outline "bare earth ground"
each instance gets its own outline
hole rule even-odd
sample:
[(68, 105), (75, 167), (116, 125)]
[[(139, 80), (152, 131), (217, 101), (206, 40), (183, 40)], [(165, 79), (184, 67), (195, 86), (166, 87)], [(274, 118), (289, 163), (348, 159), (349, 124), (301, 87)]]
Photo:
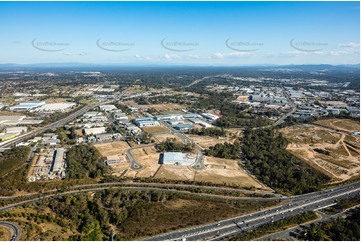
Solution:
[(111, 165), (112, 171), (112, 175), (119, 176), (123, 175), (124, 172), (129, 169), (130, 164), (128, 163), (130, 162), (122, 162), (120, 163)]
[(162, 165), (158, 164), (159, 158), (159, 154), (154, 147), (147, 147), (132, 150), (131, 153), (138, 163), (144, 166), (143, 170), (135, 171), (128, 169), (124, 176), (129, 177), (151, 177), (168, 179), (173, 180), (204, 181), (222, 184), (234, 184), (243, 187), (254, 187), (267, 190), (268, 189), (259, 183), (251, 177), (238, 165), (236, 160), (223, 159), (212, 157), (206, 157), (205, 161), (206, 169), (201, 171), (196, 171), (187, 166), (169, 165)]
[(154, 104), (146, 105), (150, 108), (153, 108), (157, 110), (158, 111), (165, 111), (181, 109), (185, 108), (185, 106), (183, 105), (171, 103), (167, 103), (169, 104)]
[(47, 103), (53, 103), (66, 102), (66, 99), (64, 98), (48, 98), (50, 99), (43, 100)]
[(101, 144), (95, 144), (94, 147), (96, 147), (102, 156), (107, 157), (105, 156), (118, 155), (124, 155), (124, 152), (129, 148), (130, 148), (128, 144), (126, 142), (122, 141), (118, 141), (116, 142), (107, 143)]
[(0, 111), (0, 116), (24, 116), (25, 114), (18, 112), (4, 111)]
[(168, 165), (162, 165), (162, 166), (158, 172), (155, 177), (158, 178), (170, 179), (177, 180), (187, 180), (192, 181), (194, 180), (195, 172), (195, 171), (190, 168), (186, 166)]
[(179, 142), (181, 142), (181, 141), (178, 137), (173, 134), (162, 134), (158, 135), (154, 135), (153, 137), (157, 142), (161, 142), (165, 141), (168, 138), (177, 138), (175, 139)]
[(255, 180), (246, 173), (238, 164), (236, 160), (224, 159), (213, 157), (206, 156), (205, 163), (206, 169), (201, 171), (196, 171), (195, 177), (195, 181), (203, 181), (217, 183), (235, 184), (244, 187), (251, 187), (253, 186), (259, 189), (267, 189), (267, 188)]
[(259, 183), (251, 177), (242, 169), (238, 166), (237, 161), (218, 158), (212, 157), (206, 157), (205, 161), (206, 169), (200, 171), (196, 171), (190, 168), (191, 167), (172, 165), (163, 165), (158, 172), (155, 177), (157, 178), (161, 178), (179, 180), (202, 181), (215, 183), (222, 184), (233, 184), (238, 185), (242, 187), (249, 187), (253, 186), (259, 189), (268, 189)]
[[(359, 162), (360, 158), (360, 153), (359, 138), (346, 135), (336, 131), (331, 131), (321, 127), (303, 124), (305, 125), (295, 125), (281, 130), (290, 142), (287, 147), (290, 152), (299, 158), (305, 161), (314, 168), (319, 170), (335, 180), (335, 182), (339, 182), (347, 180), (360, 174), (360, 166)], [(328, 154), (323, 154), (315, 151), (316, 148), (322, 150)]]
[(221, 143), (230, 142), (230, 138), (224, 137), (222, 137), (219, 139), (208, 136), (204, 136), (189, 134), (186, 135), (201, 147), (201, 148), (206, 149), (217, 144)]
[(315, 122), (315, 123), (319, 125), (331, 128), (342, 130), (350, 132), (359, 132), (360, 130), (360, 124), (358, 121), (347, 119), (343, 119), (331, 118), (333, 119), (319, 120)]
[(11, 234), (10, 230), (6, 227), (4, 227), (0, 225), (0, 241), (10, 241), (11, 235)]
[[(124, 154), (127, 149), (130, 148), (128, 144), (126, 142), (122, 141), (118, 141), (116, 142), (107, 143), (101, 144), (95, 144), (94, 146), (97, 148), (101, 155), (105, 157), (110, 156), (114, 156), (114, 159), (117, 155), (121, 160), (126, 160), (125, 154)], [(129, 162), (122, 162), (120, 163), (111, 165), (112, 169), (112, 174), (118, 176), (123, 175), (124, 171), (128, 169), (130, 165)]]
[(154, 147), (146, 147), (148, 148), (139, 149), (132, 151), (133, 156), (136, 158), (137, 162), (138, 162), (144, 166), (144, 168), (138, 172), (137, 177), (152, 177), (158, 169), (160, 165), (158, 163), (159, 158), (159, 154), (155, 149)]
[(168, 132), (170, 131), (167, 127), (163, 126), (151, 126), (147, 127), (142, 127), (142, 129), (145, 133), (146, 132), (150, 134), (153, 134), (163, 132)]

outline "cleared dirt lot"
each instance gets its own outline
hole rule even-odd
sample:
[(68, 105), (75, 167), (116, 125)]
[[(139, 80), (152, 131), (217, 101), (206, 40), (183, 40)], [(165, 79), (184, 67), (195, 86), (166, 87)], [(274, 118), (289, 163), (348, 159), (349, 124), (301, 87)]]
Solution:
[(186, 136), (193, 140), (196, 143), (204, 149), (206, 149), (210, 147), (220, 143), (231, 142), (229, 138), (223, 138), (223, 137), (219, 139), (208, 136), (204, 136), (189, 134), (186, 135)]
[(316, 169), (317, 169), (332, 178), (337, 182), (344, 181), (359, 175), (360, 169), (359, 158), (360, 160), (360, 154), (359, 137), (346, 135), (342, 133), (317, 126), (304, 124), (305, 125), (295, 125), (281, 130), (290, 142), (287, 147), (287, 150)]
[(164, 132), (168, 132), (170, 131), (167, 127), (163, 126), (151, 126), (147, 127), (142, 127), (142, 130), (150, 134), (152, 134)]
[(138, 148), (131, 151), (132, 154), (136, 161), (145, 167), (141, 170), (135, 171), (128, 169), (123, 176), (132, 177), (149, 177), (162, 178), (172, 180), (204, 181), (221, 184), (232, 184), (244, 187), (254, 187), (258, 189), (262, 189), (266, 190), (268, 189), (255, 180), (250, 176), (238, 165), (236, 160), (223, 159), (212, 157), (205, 157), (206, 170), (196, 171), (189, 166), (167, 165), (159, 165), (159, 154), (154, 147), (147, 147), (145, 148)]
[(162, 134), (160, 135), (154, 135), (153, 138), (158, 142), (162, 142), (166, 140), (168, 138), (174, 138), (179, 142), (181, 142), (181, 140), (176, 136), (172, 134)]
[(154, 104), (146, 105), (150, 108), (153, 108), (158, 111), (160, 112), (164, 111), (177, 110), (183, 109), (186, 107), (183, 105), (171, 103), (167, 103), (169, 104)]
[(267, 188), (262, 185), (255, 180), (251, 177), (242, 169), (238, 166), (237, 161), (233, 160), (222, 159), (213, 157), (206, 157), (205, 161), (206, 169), (200, 171), (196, 171), (190, 168), (191, 167), (172, 165), (163, 165), (158, 172), (155, 177), (157, 178), (161, 178), (179, 180), (202, 181), (215, 183), (222, 184), (231, 184), (238, 185), (242, 187), (253, 187), (266, 190)]
[(120, 141), (116, 141), (118, 142), (113, 142), (101, 144), (96, 144), (94, 145), (103, 157), (114, 155), (124, 155), (124, 152), (131, 147), (126, 143), (128, 142)]
[(125, 176), (135, 177), (152, 177), (158, 169), (160, 165), (158, 163), (159, 158), (159, 154), (155, 149), (154, 147), (147, 147), (145, 148), (141, 148), (132, 150), (131, 153), (138, 163), (144, 166), (145, 167), (141, 170), (135, 173), (134, 171), (130, 171), (130, 170), (125, 173)]
[(175, 180), (187, 180), (192, 181), (194, 180), (195, 172), (195, 171), (190, 168), (186, 166), (168, 165), (162, 165), (162, 166), (158, 172), (155, 177), (158, 178), (170, 179)]
[(243, 169), (239, 167), (236, 160), (223, 159), (214, 157), (210, 157), (206, 156), (205, 161), (206, 169), (201, 171), (196, 171), (195, 177), (195, 181), (202, 181), (225, 184), (233, 184), (238, 185), (244, 187), (254, 187), (260, 189), (267, 189), (267, 188), (255, 180), (246, 173)]
[(358, 121), (347, 119), (341, 119), (333, 118), (331, 119), (319, 120), (315, 122), (314, 123), (319, 125), (335, 129), (342, 130), (350, 132), (359, 132), (360, 130), (360, 124)]

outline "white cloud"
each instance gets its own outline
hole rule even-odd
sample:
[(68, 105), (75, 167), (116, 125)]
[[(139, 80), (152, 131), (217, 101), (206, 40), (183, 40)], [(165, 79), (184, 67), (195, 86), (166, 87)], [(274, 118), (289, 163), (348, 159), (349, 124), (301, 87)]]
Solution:
[(342, 43), (337, 46), (341, 48), (340, 49), (332, 51), (330, 53), (331, 56), (336, 56), (349, 55), (360, 54), (360, 44), (358, 43), (351, 42), (347, 43)]
[(226, 53), (218, 52), (210, 56), (210, 58), (220, 59), (233, 58), (239, 58), (250, 57), (254, 56), (254, 53), (248, 52), (230, 52)]
[(71, 56), (84, 56), (89, 54), (89, 52), (73, 52), (67, 51), (62, 53), (64, 54), (62, 55)]
[(153, 58), (149, 56), (142, 56), (138, 54), (137, 53), (134, 57), (137, 59), (142, 60), (153, 60)]
[(360, 44), (358, 43), (351, 42), (347, 43), (342, 43), (337, 46), (342, 47), (351, 48), (355, 48), (359, 49), (360, 48)]
[(164, 57), (166, 60), (178, 60), (182, 59), (182, 57), (176, 54), (165, 54)]

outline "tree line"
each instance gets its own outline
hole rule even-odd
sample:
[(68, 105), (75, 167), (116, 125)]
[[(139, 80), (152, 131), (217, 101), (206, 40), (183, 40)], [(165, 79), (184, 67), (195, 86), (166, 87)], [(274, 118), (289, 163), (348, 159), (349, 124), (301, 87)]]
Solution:
[(195, 144), (193, 143), (186, 143), (186, 144), (179, 142), (174, 138), (167, 138), (166, 140), (156, 145), (156, 149), (160, 152), (193, 152), (195, 149)]
[(67, 160), (68, 164), (67, 167), (66, 178), (70, 179), (93, 178), (101, 177), (110, 173), (110, 168), (105, 164), (103, 159), (101, 155), (98, 150), (94, 147), (90, 145), (85, 144), (81, 144), (77, 146), (74, 146), (68, 150), (67, 155)]
[(257, 177), (271, 187), (282, 192), (296, 194), (301, 194), (315, 191), (319, 189), (330, 180), (327, 176), (309, 166), (302, 161), (292, 155), (286, 150), (287, 142), (286, 138), (281, 134), (272, 129), (247, 129), (244, 133), (242, 148), (242, 158), (245, 162), (246, 168), (253, 172)]

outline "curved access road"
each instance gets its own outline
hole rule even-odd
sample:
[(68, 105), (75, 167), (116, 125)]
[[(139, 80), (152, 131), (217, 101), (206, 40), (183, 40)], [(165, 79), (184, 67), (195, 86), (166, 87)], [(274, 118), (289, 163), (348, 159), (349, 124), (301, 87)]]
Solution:
[[(203, 197), (223, 199), (229, 200), (244, 201), (252, 201), (256, 202), (259, 201), (278, 201), (281, 199), (277, 197), (262, 198), (264, 197), (236, 197), (221, 195), (202, 193), (195, 193), (188, 191), (181, 191), (181, 190), (150, 187), (116, 187), (116, 189), (128, 190), (139, 191), (159, 191), (163, 192), (172, 193), (184, 194)], [(41, 197), (33, 198), (26, 200), (14, 203), (0, 207), (0, 211), (5, 211), (20, 206), (36, 202), (44, 199), (53, 198), (66, 195), (73, 194), (78, 194), (86, 192), (96, 192), (100, 191), (115, 188), (110, 186), (108, 187), (90, 188), (74, 190), (62, 192), (55, 192), (52, 194), (45, 195)]]
[(19, 240), (20, 236), (20, 231), (21, 231), (17, 224), (16, 224), (12, 222), (4, 221), (0, 221), (0, 226), (2, 226), (8, 228), (11, 232), (11, 236), (10, 241), (15, 241)]
[[(222, 192), (223, 191), (228, 192), (226, 191), (233, 192), (239, 192), (245, 194), (249, 194), (270, 195), (274, 197), (281, 198), (287, 198), (287, 197), (277, 193), (269, 191), (261, 190), (250, 190), (239, 188), (209, 186), (186, 184), (160, 183), (132, 182), (134, 181), (126, 181), (122, 182), (118, 182), (98, 183), (78, 185), (73, 186), (69, 189), (75, 190), (92, 188), (97, 187), (103, 187), (107, 188), (122, 187), (120, 186), (127, 187), (154, 187), (167, 189), (171, 188), (200, 189), (204, 189)], [(36, 192), (27, 194), (15, 196), (0, 196), (0, 200), (10, 200), (20, 198), (30, 197), (32, 196), (39, 195), (39, 193)], [(55, 194), (60, 191), (55, 189), (46, 191), (43, 195)]]

